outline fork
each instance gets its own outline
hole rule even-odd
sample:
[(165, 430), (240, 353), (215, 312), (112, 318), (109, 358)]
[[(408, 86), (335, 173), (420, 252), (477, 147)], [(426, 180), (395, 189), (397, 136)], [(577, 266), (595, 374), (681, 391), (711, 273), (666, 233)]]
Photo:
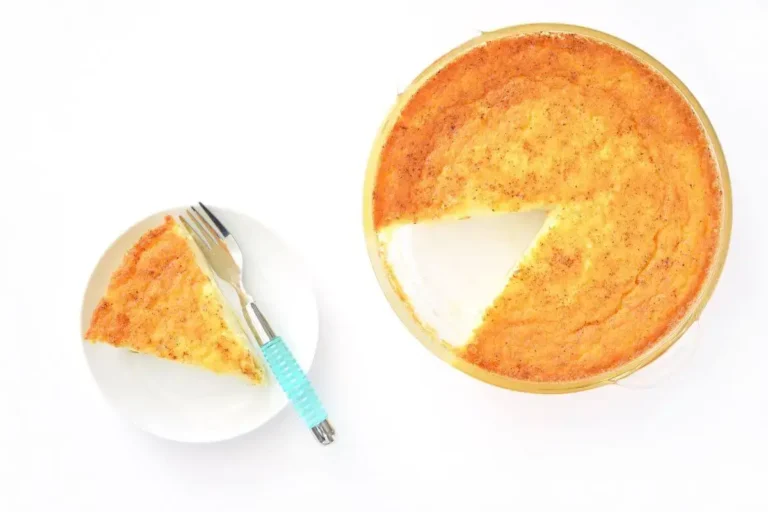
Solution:
[(321, 444), (328, 445), (334, 441), (335, 431), (327, 418), (327, 414), (310, 382), (281, 337), (276, 335), (268, 322), (244, 287), (242, 276), (243, 262), (242, 252), (237, 242), (230, 232), (216, 216), (202, 203), (198, 203), (203, 213), (193, 206), (186, 210), (186, 217), (180, 214), (179, 219), (200, 249), (216, 274), (223, 280), (232, 286), (238, 295), (243, 313), (250, 329), (276, 379), (299, 414)]

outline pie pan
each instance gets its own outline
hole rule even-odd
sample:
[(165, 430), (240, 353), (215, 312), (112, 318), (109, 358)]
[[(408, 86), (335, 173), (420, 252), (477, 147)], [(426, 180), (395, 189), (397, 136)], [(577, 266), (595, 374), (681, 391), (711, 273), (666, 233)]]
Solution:
[[(512, 390), (537, 393), (562, 393), (579, 391), (617, 382), (653, 362), (666, 352), (697, 322), (717, 283), (726, 259), (732, 224), (732, 205), (730, 181), (723, 152), (714, 130), (702, 107), (689, 90), (674, 74), (658, 61), (643, 51), (624, 41), (608, 34), (580, 26), (547, 23), (514, 26), (482, 34), (447, 53), (432, 64), (415, 79), (398, 98), (383, 124), (374, 143), (367, 166), (364, 190), (363, 222), (367, 248), (374, 272), (384, 294), (395, 312), (406, 327), (428, 350), (461, 371), (484, 382)], [(388, 241), (374, 230), (373, 215), (373, 195), (382, 149), (402, 110), (416, 92), (434, 75), (460, 55), (494, 40), (541, 32), (578, 34), (611, 45), (630, 54), (668, 80), (687, 101), (699, 120), (715, 160), (722, 190), (721, 223), (717, 247), (708, 273), (697, 295), (677, 324), (658, 340), (645, 352), (624, 364), (606, 372), (578, 380), (550, 382), (525, 381), (490, 372), (472, 364), (457, 356), (452, 345), (445, 340), (439, 331), (421, 316), (417, 316), (408, 300), (399, 279), (395, 277), (387, 260)]]

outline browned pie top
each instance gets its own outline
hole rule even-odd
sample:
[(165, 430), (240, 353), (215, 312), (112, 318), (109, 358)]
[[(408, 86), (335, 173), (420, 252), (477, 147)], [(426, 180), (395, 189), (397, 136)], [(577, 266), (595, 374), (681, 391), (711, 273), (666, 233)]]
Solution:
[(624, 364), (649, 348), (678, 322), (700, 290), (710, 268), (719, 238), (722, 193), (718, 170), (708, 142), (692, 108), (670, 82), (625, 51), (580, 35), (537, 33), (497, 40), (471, 50), (448, 63), (416, 92), (402, 110), (383, 147), (373, 195), (373, 225), (380, 232), (402, 224), (533, 209), (547, 209), (549, 216), (544, 228), (459, 355), (474, 364), (505, 376), (534, 381), (565, 381), (591, 376)]

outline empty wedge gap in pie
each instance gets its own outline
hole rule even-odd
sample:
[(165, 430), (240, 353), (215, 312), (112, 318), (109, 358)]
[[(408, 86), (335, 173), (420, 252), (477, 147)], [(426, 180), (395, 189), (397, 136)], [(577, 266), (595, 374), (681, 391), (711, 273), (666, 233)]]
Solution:
[(504, 378), (543, 383), (578, 381), (614, 371), (645, 355), (680, 324), (714, 278), (727, 247), (724, 163), (713, 147), (715, 142), (691, 102), (669, 78), (627, 49), (585, 29), (563, 27), (559, 30), (510, 30), (488, 35), (441, 58), (408, 89), (389, 117), (370, 159), (367, 222), (373, 234), (371, 258), (380, 260), (387, 283), (430, 337), (442, 337), (414, 306), (389, 258), (389, 244), (403, 226), (533, 210), (547, 211), (545, 223), (519, 261), (509, 262), (515, 271), (505, 277), (462, 344), (446, 347), (458, 360)]

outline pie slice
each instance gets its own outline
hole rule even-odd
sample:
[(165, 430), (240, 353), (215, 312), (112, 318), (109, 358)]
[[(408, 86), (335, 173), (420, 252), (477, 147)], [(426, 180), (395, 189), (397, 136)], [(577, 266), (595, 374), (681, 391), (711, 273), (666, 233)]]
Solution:
[(253, 383), (262, 383), (266, 375), (248, 347), (248, 341), (237, 320), (225, 304), (223, 296), (199, 258), (190, 237), (172, 217), (166, 216), (164, 224), (145, 233), (126, 255), (121, 265), (112, 275), (106, 292), (93, 313), (90, 325), (85, 337), (89, 342), (101, 342), (170, 360), (194, 365), (217, 373), (242, 375)]

